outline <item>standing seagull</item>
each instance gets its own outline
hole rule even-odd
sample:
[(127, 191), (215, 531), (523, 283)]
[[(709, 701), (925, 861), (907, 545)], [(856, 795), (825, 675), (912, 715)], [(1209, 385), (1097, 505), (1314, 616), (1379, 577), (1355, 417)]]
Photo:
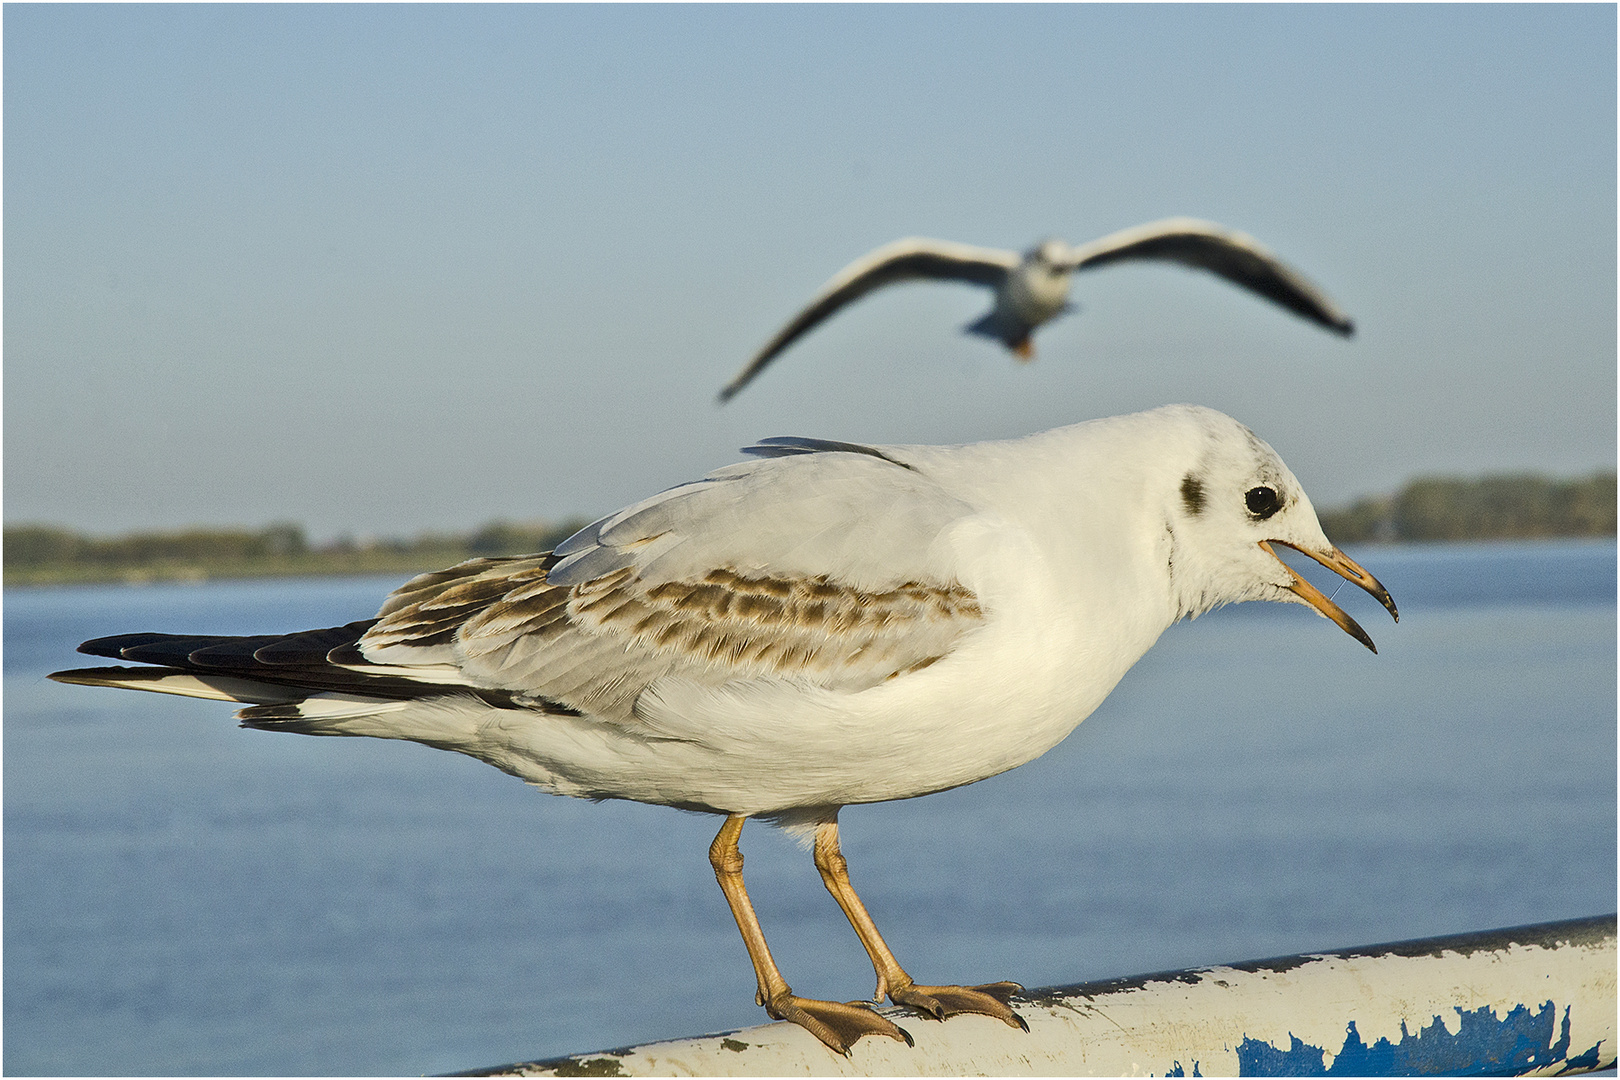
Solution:
[(141, 633), (86, 641), (80, 652), (155, 665), (59, 671), (54, 680), (244, 702), (242, 725), (271, 731), (404, 739), (471, 755), (552, 793), (595, 799), (619, 798), (713, 813), (725, 818), (708, 855), (756, 971), (759, 1001), (772, 1017), (797, 1023), (842, 1054), (863, 1036), (911, 1037), (869, 1006), (796, 997), (774, 963), (743, 883), (739, 833), (751, 816), (814, 836), (814, 864), (872, 959), (882, 997), (934, 1019), (975, 1012), (1025, 1026), (1010, 1006), (1018, 984), (919, 986), (890, 952), (850, 882), (837, 833), (842, 806), (919, 796), (984, 779), (1041, 756), (1088, 716), (1169, 625), (1226, 603), (1260, 599), (1308, 604), (1372, 649), (1360, 625), (1276, 557), (1273, 544), (1289, 545), (1366, 590), (1396, 615), (1389, 592), (1324, 537), (1307, 495), (1274, 451), (1236, 421), (1206, 408), (1174, 406), (1007, 441), (953, 447), (873, 446), (795, 438), (768, 439), (750, 450), (757, 458), (661, 493), (588, 526), (547, 554), (471, 561), (413, 579), (389, 596), (374, 619), (284, 636), (212, 637)]
[(1120, 231), (1076, 248), (1052, 238), (1023, 254), (923, 238), (905, 238), (879, 248), (851, 263), (826, 283), (813, 301), (777, 333), (720, 392), (720, 402), (728, 401), (794, 341), (845, 306), (884, 285), (922, 279), (963, 281), (990, 287), (995, 292), (993, 310), (963, 330), (997, 339), (1023, 361), (1033, 358), (1032, 331), (1071, 308), (1068, 299), (1071, 276), (1077, 271), (1129, 260), (1169, 261), (1213, 272), (1339, 334), (1349, 337), (1354, 331), (1353, 323), (1324, 293), (1248, 235), (1192, 218), (1170, 218)]

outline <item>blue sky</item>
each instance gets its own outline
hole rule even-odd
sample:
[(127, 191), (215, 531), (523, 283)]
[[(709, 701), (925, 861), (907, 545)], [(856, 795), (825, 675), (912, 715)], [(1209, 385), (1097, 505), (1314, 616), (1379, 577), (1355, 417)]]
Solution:
[[(736, 448), (766, 434), (801, 434), (879, 442), (955, 442), (1006, 436), (1173, 401), (1197, 401), (1237, 415), (1277, 448), (1322, 507), (1426, 473), (1532, 470), (1570, 475), (1616, 461), (1616, 8), (1601, 6), (675, 6), (10, 6), (4, 10), (5, 517), (101, 531), (295, 520), (318, 536), (469, 529), (485, 521), (594, 515), (736, 459)], [(1119, 267), (1076, 278), (1079, 312), (1042, 330), (1031, 367), (958, 330), (987, 306), (971, 287), (920, 284), (878, 293), (810, 335), (725, 409), (714, 392), (833, 271), (879, 243), (914, 234), (1020, 249), (1049, 234), (1076, 241), (1175, 213), (1210, 218), (1253, 234), (1323, 285), (1359, 324), (1344, 342), (1210, 278), (1167, 267)]]

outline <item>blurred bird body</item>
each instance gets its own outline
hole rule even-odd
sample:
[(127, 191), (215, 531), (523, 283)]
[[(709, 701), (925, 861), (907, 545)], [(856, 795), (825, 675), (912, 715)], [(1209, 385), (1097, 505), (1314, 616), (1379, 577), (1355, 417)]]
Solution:
[(1021, 360), (1033, 359), (1034, 354), (1031, 336), (1033, 329), (1072, 309), (1068, 299), (1074, 267), (1066, 261), (1068, 247), (1059, 241), (1046, 241), (1029, 252), (1008, 272), (1000, 288), (995, 291), (992, 311), (966, 327), (965, 331), (997, 339)]

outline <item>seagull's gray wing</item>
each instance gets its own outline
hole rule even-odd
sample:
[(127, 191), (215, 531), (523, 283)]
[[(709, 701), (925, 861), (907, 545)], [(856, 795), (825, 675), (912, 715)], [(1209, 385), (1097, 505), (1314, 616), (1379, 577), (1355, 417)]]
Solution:
[(852, 262), (826, 283), (811, 303), (779, 331), (720, 392), (721, 403), (727, 401), (759, 374), (775, 357), (806, 332), (844, 306), (887, 284), (919, 279), (963, 281), (997, 288), (1021, 259), (1017, 253), (925, 238), (906, 238), (885, 245)]
[(634, 729), (637, 698), (666, 677), (712, 686), (738, 680), (798, 680), (835, 690), (858, 690), (927, 666), (952, 651), (959, 636), (984, 620), (976, 595), (956, 581), (947, 546), (934, 543), (948, 526), (976, 512), (926, 476), (871, 448), (804, 441), (795, 453), (735, 465), (643, 501), (584, 529), (546, 556), (476, 562), (416, 579), (398, 590), (357, 644), (362, 667), (374, 674), (453, 670), (471, 688), (500, 691), (543, 711), (565, 709)]
[(1347, 315), (1317, 287), (1248, 235), (1210, 222), (1189, 218), (1171, 218), (1122, 230), (1073, 249), (1069, 261), (1077, 271), (1129, 260), (1157, 260), (1174, 262), (1215, 273), (1341, 335), (1350, 336), (1355, 328)]

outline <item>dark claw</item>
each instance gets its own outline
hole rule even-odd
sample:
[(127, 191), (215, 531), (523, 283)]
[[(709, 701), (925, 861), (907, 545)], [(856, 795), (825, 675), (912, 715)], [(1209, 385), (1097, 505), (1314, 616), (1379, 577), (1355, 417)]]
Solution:
[(972, 987), (910, 985), (902, 989), (889, 991), (891, 1000), (927, 1018), (941, 1021), (964, 1012), (990, 1016), (1029, 1031), (1028, 1024), (1009, 1007), (1012, 996), (1022, 990), (1021, 985), (1010, 982), (1000, 982)]

